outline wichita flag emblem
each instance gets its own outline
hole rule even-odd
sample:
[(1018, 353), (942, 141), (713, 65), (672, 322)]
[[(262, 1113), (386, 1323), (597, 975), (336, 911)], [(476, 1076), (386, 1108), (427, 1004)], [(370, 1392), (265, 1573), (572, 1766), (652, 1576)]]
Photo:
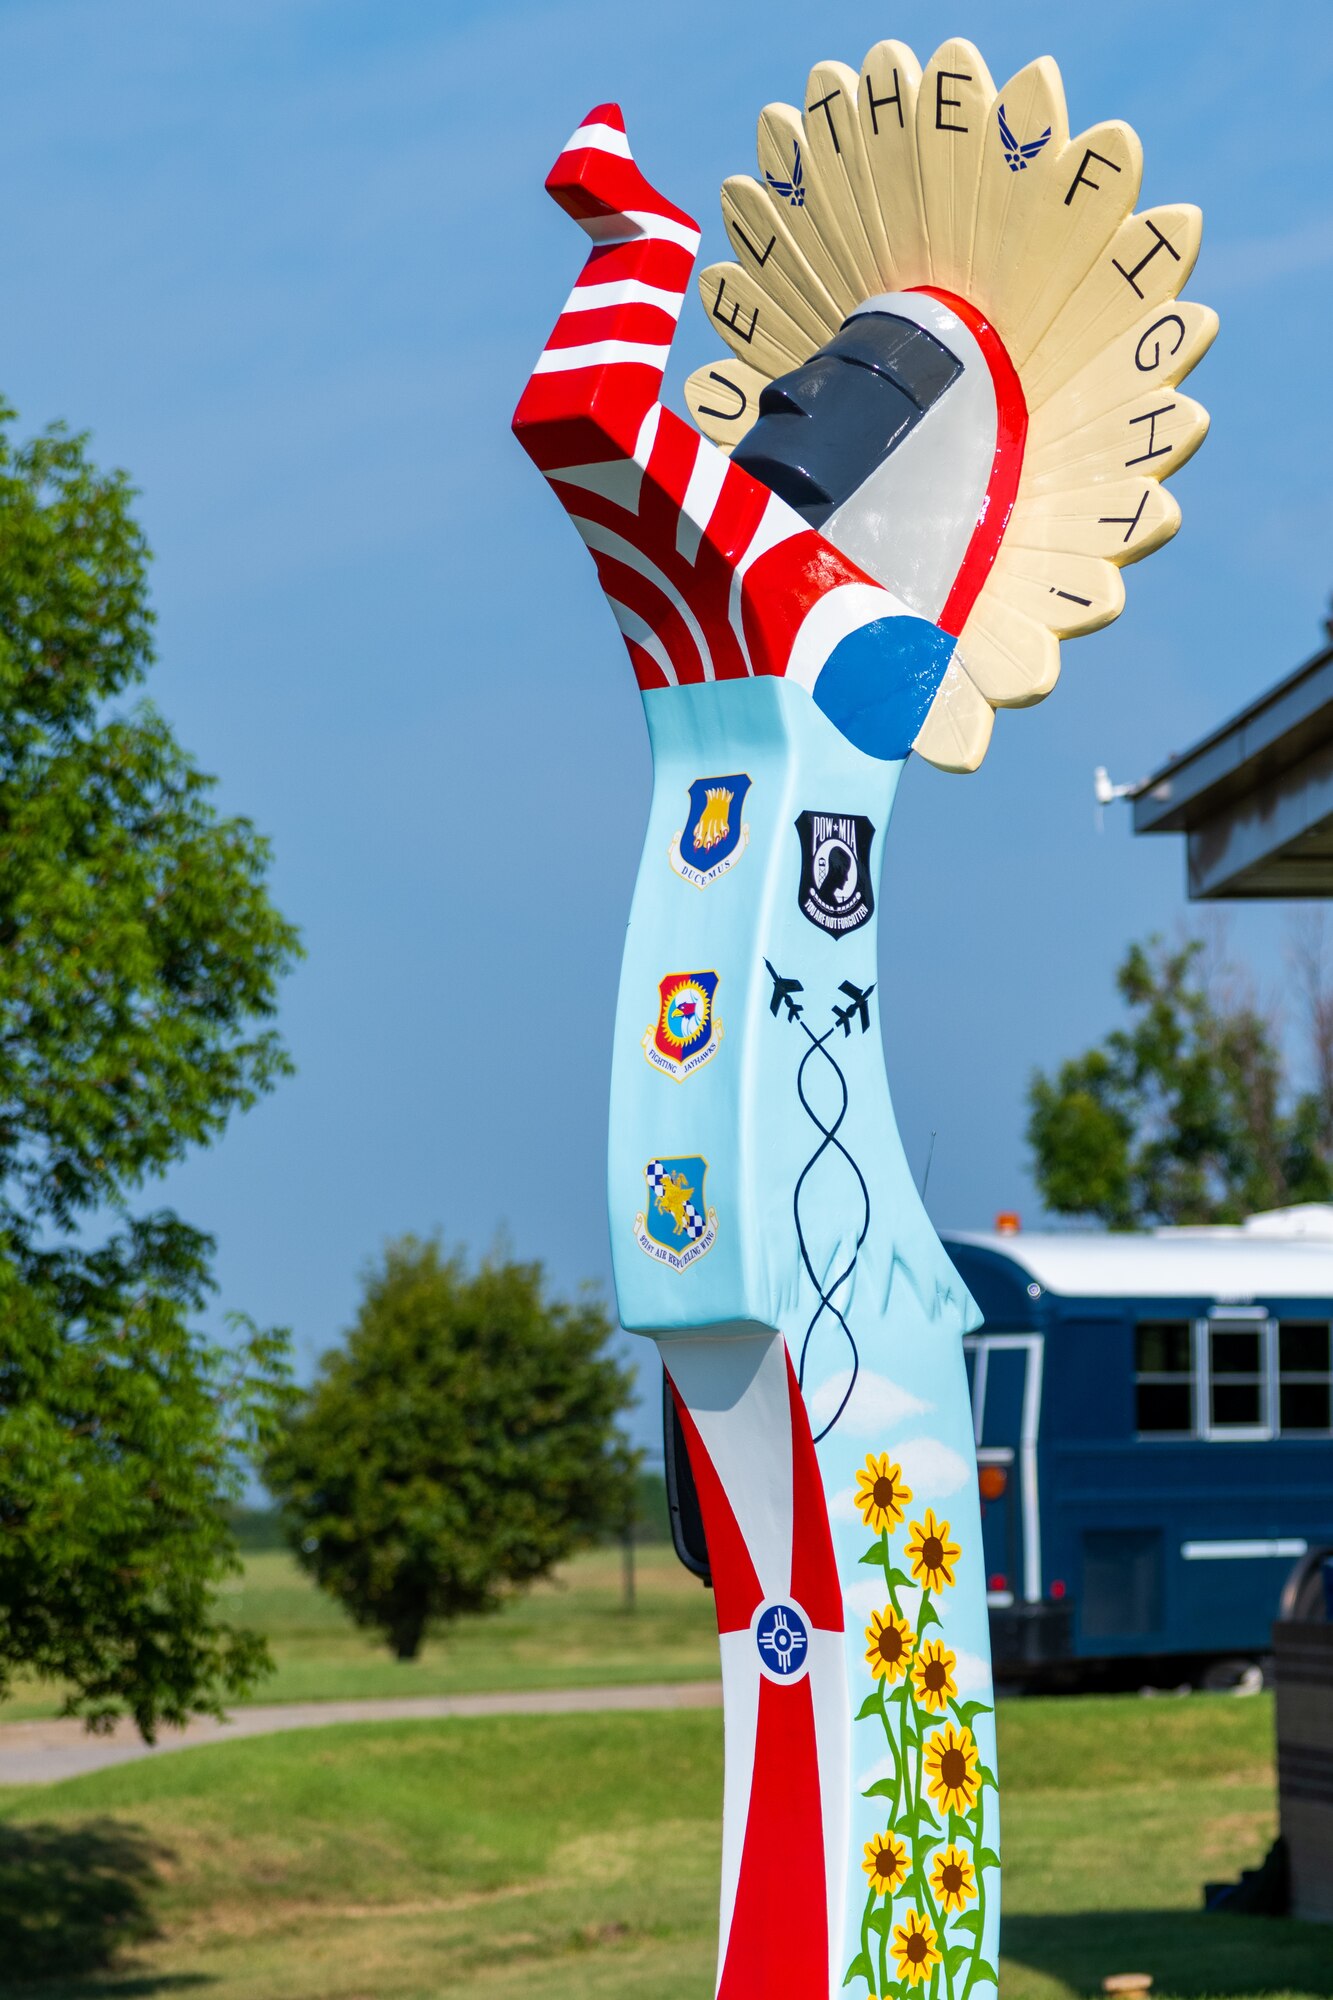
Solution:
[(656, 1023), (647, 1028), (642, 1044), (647, 1061), (655, 1068), (679, 1083), (714, 1056), (724, 1033), (716, 1013), (715, 996), (720, 976), (714, 971), (669, 974), (659, 982), (659, 1009)]
[(680, 1272), (706, 1254), (716, 1239), (718, 1228), (716, 1210), (705, 1207), (704, 1191), (707, 1163), (701, 1156), (678, 1156), (651, 1160), (644, 1168), (647, 1191), (647, 1207), (635, 1217), (635, 1235), (641, 1249), (658, 1261)]
[(696, 779), (689, 788), (690, 810), (686, 825), (675, 835), (669, 850), (670, 865), (681, 877), (701, 890), (735, 865), (748, 841), (750, 827), (742, 822), (742, 809), (751, 781), (746, 773)]

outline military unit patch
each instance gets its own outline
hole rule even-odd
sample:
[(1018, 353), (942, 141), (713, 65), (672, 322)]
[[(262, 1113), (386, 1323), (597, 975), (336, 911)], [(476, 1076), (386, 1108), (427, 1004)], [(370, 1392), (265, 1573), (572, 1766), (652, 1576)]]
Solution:
[(685, 825), (674, 837), (669, 850), (670, 865), (683, 879), (702, 890), (732, 868), (748, 843), (749, 827), (742, 820), (743, 805), (752, 780), (744, 773), (697, 779), (689, 787), (690, 811)]
[(679, 1083), (712, 1058), (723, 1036), (722, 1025), (716, 1011), (715, 996), (720, 976), (714, 971), (669, 974), (659, 982), (659, 1008), (656, 1022), (647, 1029), (642, 1044), (646, 1059), (656, 1069)]
[(851, 933), (870, 919), (874, 906), (870, 852), (876, 828), (864, 815), (804, 811), (795, 822), (801, 849), (801, 873), (797, 899), (803, 916), (836, 939)]
[(650, 1160), (644, 1168), (647, 1191), (645, 1210), (635, 1216), (635, 1237), (644, 1253), (680, 1272), (706, 1254), (717, 1238), (717, 1211), (705, 1206), (704, 1190), (707, 1162), (700, 1156), (679, 1156)]

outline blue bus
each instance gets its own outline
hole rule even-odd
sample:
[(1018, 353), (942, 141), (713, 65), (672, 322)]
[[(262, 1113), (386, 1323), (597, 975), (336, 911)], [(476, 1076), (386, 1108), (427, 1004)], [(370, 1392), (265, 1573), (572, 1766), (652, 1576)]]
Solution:
[(1333, 1542), (1333, 1207), (1307, 1205), (1254, 1217), (1236, 1226), (1162, 1229), (1149, 1234), (1039, 1233), (952, 1234), (943, 1240), (985, 1317), (984, 1329), (967, 1339), (993, 1644), (998, 1675), (1040, 1680), (1080, 1662), (1170, 1661), (1181, 1673), (1221, 1660), (1254, 1661), (1266, 1654), (1284, 1583), (1308, 1551)]
[[(984, 1315), (985, 1326), (967, 1340), (993, 1650), (998, 1678), (1032, 1683), (1132, 1670), (1183, 1679), (1263, 1659), (1285, 1585), (1305, 1559), (1333, 1539), (1333, 1207), (1305, 1205), (1254, 1217), (1239, 1225), (1118, 1234), (1084, 1232), (947, 1234), (945, 1247)], [(668, 1396), (665, 1400), (666, 1474), (674, 1541), (682, 1562), (707, 1581), (708, 1560), (697, 1496)]]

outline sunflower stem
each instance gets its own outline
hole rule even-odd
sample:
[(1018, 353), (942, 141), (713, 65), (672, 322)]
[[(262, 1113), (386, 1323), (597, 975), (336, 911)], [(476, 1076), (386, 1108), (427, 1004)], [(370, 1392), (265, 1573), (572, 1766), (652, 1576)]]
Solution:
[(896, 1588), (890, 1580), (891, 1564), (888, 1529), (881, 1529), (881, 1559), (890, 1601), (896, 1614), (902, 1618), (902, 1611)]
[[(861, 1922), (861, 1940), (862, 1952), (868, 1968), (873, 1965), (873, 1948), (870, 1941), (869, 1918), (873, 1910), (878, 1895), (872, 1878)], [(869, 2000), (872, 1992), (873, 1971), (867, 1971), (867, 1994)]]
[[(975, 1865), (978, 1923), (975, 1945), (961, 2000), (966, 2000), (975, 1981), (984, 1943), (986, 1898), (984, 1871), (979, 1865)], [(984, 1823), (984, 1785), (978, 1789), (976, 1831), (973, 1853), (974, 1865), (983, 1843)]]

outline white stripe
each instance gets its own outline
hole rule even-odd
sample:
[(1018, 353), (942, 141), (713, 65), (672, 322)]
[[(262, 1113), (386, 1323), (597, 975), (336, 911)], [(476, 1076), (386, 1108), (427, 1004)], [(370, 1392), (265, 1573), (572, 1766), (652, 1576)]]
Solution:
[(729, 458), (700, 436), (678, 521), (676, 543), (678, 553), (691, 563), (695, 562), (703, 533), (714, 512), (729, 465)]
[(621, 536), (595, 522), (571, 514), (571, 520), (589, 548), (612, 557), (639, 573), (661, 590), (685, 620), (699, 652), (705, 679), (716, 679), (710, 652), (703, 632), (689, 605), (670, 581), (642, 552)]
[(698, 229), (646, 211), (628, 211), (622, 214), (610, 214), (602, 216), (580, 216), (576, 218), (586, 235), (599, 244), (621, 244), (656, 240), (676, 243), (694, 255), (701, 239)]
[(770, 495), (750, 543), (736, 565), (736, 579), (740, 580), (757, 559), (773, 548), (807, 530), (807, 524), (793, 509), (775, 495)]
[(830, 1993), (840, 1993), (850, 1811), (851, 1731), (844, 1634), (815, 1629), (811, 1633), (809, 1672), (816, 1740), (822, 1839), (824, 1853), (830, 1969)]
[(723, 1817), (719, 1944), (716, 1983), (720, 1986), (733, 1919), (754, 1775), (760, 1674), (757, 1648), (751, 1630), (719, 1634), (724, 1711), (724, 1812)]
[(1181, 1553), (1185, 1560), (1214, 1560), (1264, 1558), (1297, 1558), (1307, 1554), (1308, 1542), (1300, 1537), (1270, 1540), (1193, 1541), (1182, 1544)]
[(568, 152), (586, 148), (626, 159), (632, 158), (626, 134), (604, 123), (595, 122), (580, 126), (571, 136), (564, 150)]
[(652, 285), (639, 279), (628, 278), (618, 280), (576, 285), (564, 307), (565, 312), (585, 311), (626, 304), (643, 304), (657, 307), (670, 314), (673, 320), (678, 319), (683, 305), (683, 295), (671, 289)]
[(629, 456), (552, 469), (545, 474), (549, 481), (557, 481), (599, 494), (633, 515), (638, 513), (643, 474), (653, 447), (661, 414), (661, 404), (655, 401), (647, 411), (641, 424), (633, 453)]
[(655, 367), (659, 372), (665, 368), (670, 351), (670, 347), (625, 340), (605, 340), (571, 347), (549, 348), (542, 353), (536, 364), (534, 374), (565, 372), (591, 366), (599, 366), (617, 362), (636, 362)]
[(836, 646), (853, 632), (878, 619), (904, 613), (906, 609), (896, 597), (879, 585), (851, 581), (828, 592), (809, 609), (797, 632), (786, 668), (786, 677), (813, 691), (816, 679)]
[(622, 634), (633, 641), (653, 658), (670, 685), (678, 685), (676, 671), (660, 638), (640, 615), (630, 607), (608, 596), (608, 602)]
[(733, 568), (729, 592), (728, 617), (735, 638), (751, 675), (755, 673), (743, 627), (742, 608), (742, 590), (745, 574), (755, 561), (769, 550), (805, 531), (807, 524), (784, 502), (773, 494), (769, 499), (750, 543)]
[(663, 407), (659, 401), (654, 401), (644, 415), (636, 440), (633, 455), (634, 460), (641, 469), (646, 469), (656, 438)]
[(764, 1599), (786, 1600), (791, 1588), (793, 1517), (792, 1421), (785, 1341), (780, 1333), (762, 1332), (750, 1335), (672, 1337), (662, 1342), (664, 1363), (695, 1424), (730, 1505)]
[(646, 211), (625, 211), (624, 220), (636, 226), (636, 233), (647, 239), (671, 241), (692, 252), (697, 251), (700, 241), (700, 231), (694, 226)]
[(617, 458), (549, 470), (545, 476), (552, 482), (556, 481), (598, 494), (630, 513), (637, 513), (642, 479), (642, 467), (631, 458)]

